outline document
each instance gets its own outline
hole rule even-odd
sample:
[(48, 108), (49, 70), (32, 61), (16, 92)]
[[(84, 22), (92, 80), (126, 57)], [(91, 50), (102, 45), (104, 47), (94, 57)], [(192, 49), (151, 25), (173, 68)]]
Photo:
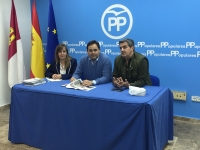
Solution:
[(94, 86), (91, 86), (87, 87), (82, 85), (82, 80), (80, 79), (78, 79), (66, 85), (66, 88), (78, 89), (79, 90), (89, 91), (97, 87)]
[(46, 78), (48, 82), (61, 81), (62, 81), (62, 79), (58, 79)]
[(41, 78), (30, 78), (32, 79), (27, 79), (22, 81), (22, 82), (24, 85), (33, 86), (46, 83), (45, 79)]

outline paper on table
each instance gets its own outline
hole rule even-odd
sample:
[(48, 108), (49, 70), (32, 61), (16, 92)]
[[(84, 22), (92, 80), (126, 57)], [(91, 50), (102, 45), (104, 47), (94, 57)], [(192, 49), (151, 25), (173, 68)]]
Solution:
[(60, 81), (62, 81), (62, 79), (56, 79), (46, 78), (49, 82)]
[(30, 83), (37, 82), (41, 79), (37, 78), (32, 78), (30, 79), (26, 79), (22, 81), (25, 83)]
[(27, 79), (22, 81), (22, 82), (24, 85), (33, 86), (46, 83), (46, 82), (43, 78), (39, 79), (41, 78), (30, 78), (32, 79)]
[(97, 87), (94, 86), (88, 86), (90, 87), (82, 86), (72, 86), (69, 84), (65, 87), (68, 88), (76, 89), (80, 90), (89, 91)]
[(82, 80), (80, 79), (78, 79), (74, 81), (68, 84), (67, 84), (66, 88), (70, 88), (82, 90), (87, 91), (89, 91), (97, 87), (93, 86), (85, 87), (87, 86), (82, 86)]

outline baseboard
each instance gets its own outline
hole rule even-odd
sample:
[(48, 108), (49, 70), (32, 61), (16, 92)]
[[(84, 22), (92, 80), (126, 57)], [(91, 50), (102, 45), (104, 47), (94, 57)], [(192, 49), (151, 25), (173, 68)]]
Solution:
[(5, 105), (0, 107), (0, 112), (4, 111), (5, 110), (10, 108), (10, 104)]
[(177, 116), (174, 116), (175, 121), (176, 120), (180, 120), (194, 123), (200, 123), (200, 120), (199, 119), (189, 118)]

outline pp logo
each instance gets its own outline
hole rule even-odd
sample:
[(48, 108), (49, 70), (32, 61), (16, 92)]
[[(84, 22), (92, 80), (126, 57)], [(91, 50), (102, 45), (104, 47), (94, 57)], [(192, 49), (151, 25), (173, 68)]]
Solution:
[(102, 43), (104, 42), (100, 41), (99, 42), (100, 47), (104, 44)]
[(179, 51), (171, 51), (171, 56), (177, 56), (179, 53)]
[(120, 39), (126, 36), (131, 30), (133, 24), (133, 20), (132, 15), (128, 8), (120, 4), (115, 4), (110, 6), (104, 11), (104, 12), (101, 19), (101, 27), (105, 35), (106, 34), (109, 38), (114, 39)]
[(62, 43), (66, 45), (68, 44), (68, 41), (63, 41)]
[(147, 56), (151, 55), (149, 56), (151, 56), (156, 52), (153, 50), (147, 50)]
[(69, 51), (70, 53), (74, 53), (75, 52), (75, 48), (70, 48)]
[(85, 46), (85, 41), (79, 41), (79, 45), (84, 46)]
[(186, 42), (186, 48), (189, 48), (187, 47), (192, 48), (194, 45), (195, 47), (195, 42)]
[(164, 47), (165, 48), (170, 44), (167, 42), (161, 42), (160, 46), (161, 44), (161, 48)]
[(113, 52), (112, 51), (111, 49), (105, 49), (105, 54), (109, 54), (108, 55)]
[(139, 46), (143, 47), (145, 44), (145, 42), (138, 42), (138, 47), (141, 47)]
[(200, 51), (197, 51), (197, 57), (200, 57)]

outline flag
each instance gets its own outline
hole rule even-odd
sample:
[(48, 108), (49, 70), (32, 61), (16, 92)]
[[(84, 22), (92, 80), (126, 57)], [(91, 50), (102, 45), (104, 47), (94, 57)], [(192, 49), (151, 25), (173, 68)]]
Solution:
[(26, 77), (24, 63), (23, 53), (22, 42), (20, 36), (16, 14), (15, 6), (13, 0), (12, 1), (11, 13), (10, 26), (10, 31), (9, 42), (8, 59), (8, 83), (11, 88), (12, 88), (12, 86), (18, 83), (21, 83)]
[(31, 59), (30, 78), (44, 78), (45, 67), (44, 54), (42, 43), (41, 35), (40, 30), (38, 18), (36, 7), (36, 3), (35, 0), (34, 0), (32, 6), (32, 34), (31, 32), (32, 40)]
[(53, 9), (52, 2), (53, 1), (49, 0), (49, 8), (48, 21), (47, 36), (47, 40), (46, 55), (46, 67), (48, 68), (50, 64), (54, 58), (54, 54), (56, 46), (59, 44), (58, 39), (57, 30), (55, 20), (54, 13)]

